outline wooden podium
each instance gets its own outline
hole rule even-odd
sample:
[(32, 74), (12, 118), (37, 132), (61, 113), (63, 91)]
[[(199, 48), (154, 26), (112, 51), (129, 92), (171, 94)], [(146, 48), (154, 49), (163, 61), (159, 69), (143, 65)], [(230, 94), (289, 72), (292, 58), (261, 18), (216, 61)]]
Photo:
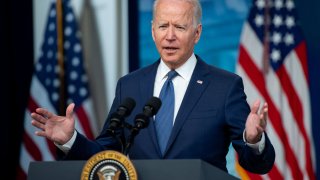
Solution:
[[(133, 160), (132, 162), (134, 165), (138, 175), (138, 180), (209, 180), (213, 179), (234, 180), (239, 179), (201, 160), (195, 159), (187, 159), (185, 160)], [(29, 166), (28, 175), (28, 180), (38, 180), (42, 179), (49, 180), (79, 180), (81, 177), (82, 169), (87, 161), (51, 161), (49, 162), (31, 162)]]

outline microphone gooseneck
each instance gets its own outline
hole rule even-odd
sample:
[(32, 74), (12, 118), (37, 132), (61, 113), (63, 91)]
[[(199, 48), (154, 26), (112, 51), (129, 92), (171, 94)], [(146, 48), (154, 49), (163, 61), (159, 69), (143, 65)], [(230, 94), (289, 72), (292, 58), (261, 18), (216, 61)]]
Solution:
[(136, 115), (135, 117), (134, 126), (132, 126), (131, 131), (131, 133), (127, 140), (126, 146), (124, 152), (125, 155), (127, 155), (129, 151), (129, 150), (132, 145), (134, 141), (135, 136), (138, 134), (141, 129), (146, 128), (149, 124), (151, 116), (152, 117), (157, 113), (161, 106), (161, 101), (160, 99), (156, 97), (151, 97), (145, 105), (142, 113)]
[(130, 115), (136, 104), (134, 100), (133, 99), (128, 97), (123, 102), (117, 109), (117, 111), (111, 114), (109, 120), (109, 124), (107, 130), (107, 132), (111, 134), (111, 135), (115, 135), (115, 129), (121, 127), (123, 124), (125, 116), (126, 117)]

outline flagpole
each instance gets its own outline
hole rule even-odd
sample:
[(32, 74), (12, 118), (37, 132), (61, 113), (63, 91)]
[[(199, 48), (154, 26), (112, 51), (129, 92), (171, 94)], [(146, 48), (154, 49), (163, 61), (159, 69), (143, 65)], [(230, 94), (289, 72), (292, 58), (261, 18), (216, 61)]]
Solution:
[(269, 48), (270, 34), (269, 29), (271, 20), (270, 21), (270, 17), (271, 19), (269, 10), (270, 9), (269, 4), (270, 6), (269, 0), (265, 0), (265, 6), (266, 6), (264, 10), (264, 34), (263, 45), (264, 49), (263, 54), (263, 73), (266, 74), (268, 73), (269, 67)]
[(57, 0), (56, 6), (57, 20), (57, 56), (59, 68), (59, 78), (60, 82), (59, 97), (59, 108), (58, 113), (61, 115), (65, 115), (66, 104), (65, 101), (65, 79), (64, 74), (65, 76), (64, 65), (64, 60), (63, 41), (63, 17), (62, 0)]

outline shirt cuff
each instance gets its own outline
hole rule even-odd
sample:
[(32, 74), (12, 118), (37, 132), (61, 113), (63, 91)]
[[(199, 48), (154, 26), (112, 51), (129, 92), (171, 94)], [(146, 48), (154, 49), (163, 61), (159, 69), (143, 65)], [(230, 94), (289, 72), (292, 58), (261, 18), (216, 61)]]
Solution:
[(74, 131), (72, 138), (66, 143), (62, 145), (60, 145), (54, 142), (55, 145), (62, 151), (66, 154), (68, 153), (75, 141), (77, 135), (77, 131)]
[(262, 135), (261, 140), (254, 144), (248, 143), (245, 138), (245, 131), (244, 129), (243, 135), (243, 139), (246, 144), (247, 145), (252, 148), (254, 152), (258, 155), (262, 154), (263, 151), (265, 147), (265, 135), (263, 132)]

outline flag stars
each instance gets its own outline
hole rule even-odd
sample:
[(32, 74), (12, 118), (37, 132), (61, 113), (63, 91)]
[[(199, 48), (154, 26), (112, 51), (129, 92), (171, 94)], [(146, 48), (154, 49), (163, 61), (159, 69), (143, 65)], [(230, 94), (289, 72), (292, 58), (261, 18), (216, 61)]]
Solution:
[(49, 63), (46, 67), (46, 70), (48, 73), (52, 71), (52, 67)]
[(73, 94), (76, 90), (75, 86), (71, 84), (69, 85), (68, 86), (68, 92), (71, 94)]
[(72, 80), (76, 80), (78, 77), (78, 73), (74, 71), (73, 70), (70, 74), (70, 79)]
[(255, 19), (254, 20), (255, 23), (257, 27), (261, 27), (263, 25), (264, 21), (263, 16), (261, 15), (256, 15)]
[(74, 52), (79, 53), (81, 50), (82, 49), (80, 44), (78, 43), (74, 45)]
[(292, 0), (287, 0), (286, 3), (286, 7), (289, 11), (293, 9), (294, 7), (294, 2), (293, 4)]
[(285, 23), (288, 28), (292, 28), (295, 24), (295, 21), (293, 17), (291, 16), (287, 16), (285, 22)]
[[(65, 6), (65, 11), (63, 18), (65, 26), (62, 33), (64, 34), (63, 43), (64, 54), (58, 53), (57, 48), (57, 32), (56, 34), (57, 27), (56, 23), (57, 12), (54, 8), (54, 6), (51, 6), (52, 10), (50, 10), (48, 15), (50, 16), (48, 20), (45, 35), (45, 40), (40, 53), (43, 53), (39, 57), (39, 61), (36, 63), (35, 68), (37, 71), (37, 75), (42, 83), (48, 91), (48, 97), (52, 103), (53, 102), (59, 100), (59, 87), (61, 84), (58, 74), (62, 71), (66, 74), (66, 88), (68, 101), (77, 103), (81, 104), (82, 101), (90, 95), (87, 85), (88, 81), (85, 75), (85, 69), (83, 68), (82, 57), (81, 53), (82, 49), (81, 43), (78, 38), (80, 38), (81, 34), (76, 27), (76, 22), (75, 24), (76, 17), (69, 8)], [(64, 62), (64, 69), (60, 67), (57, 61), (58, 57), (62, 58)], [(54, 2), (57, 0), (51, 0)]]
[(66, 40), (64, 43), (64, 47), (65, 49), (69, 49), (70, 47), (70, 42)]
[(256, 7), (257, 5), (258, 9), (263, 9), (265, 6), (265, 1), (263, 0), (257, 0), (256, 3)]
[(72, 62), (73, 67), (74, 66), (78, 66), (80, 63), (80, 61), (78, 57), (73, 57)]
[(286, 33), (286, 35), (284, 37), (284, 41), (287, 46), (294, 44), (294, 38), (292, 34), (288, 33)]
[(55, 24), (52, 22), (51, 22), (48, 27), (49, 32), (50, 31), (54, 31), (55, 29)]
[(54, 43), (54, 39), (51, 35), (48, 39), (48, 45), (52, 45)]
[(275, 7), (278, 11), (279, 10), (283, 7), (283, 1), (281, 0), (276, 0), (275, 3)]
[(70, 36), (72, 34), (72, 30), (71, 27), (67, 26), (69, 27), (66, 27), (64, 33), (66, 36)]
[(50, 59), (53, 57), (53, 53), (50, 49), (47, 53), (47, 58)]
[(274, 26), (278, 28), (279, 27), (283, 24), (283, 20), (281, 16), (277, 15), (275, 15), (273, 19), (273, 22)]
[(59, 96), (57, 92), (53, 92), (51, 96), (52, 101), (56, 102), (57, 100), (58, 102)]
[(66, 16), (66, 21), (70, 23), (71, 22), (74, 20), (74, 17), (72, 13), (68, 13)]
[(274, 62), (278, 62), (281, 58), (281, 52), (279, 50), (275, 49), (273, 49), (271, 53), (271, 58), (273, 61)]
[(53, 80), (53, 87), (57, 88), (61, 85), (60, 84), (59, 78), (58, 80), (57, 78)]
[(42, 65), (39, 63), (38, 62), (35, 66), (36, 71), (39, 72), (42, 70)]
[(276, 45), (278, 45), (281, 41), (282, 38), (280, 33), (276, 32), (273, 32), (275, 33), (272, 35), (272, 42)]
[(88, 93), (86, 88), (82, 87), (81, 89), (80, 87), (79, 95), (83, 97), (87, 95), (87, 93)]
[(51, 9), (50, 13), (50, 17), (53, 18), (56, 16), (56, 10), (55, 9)]

